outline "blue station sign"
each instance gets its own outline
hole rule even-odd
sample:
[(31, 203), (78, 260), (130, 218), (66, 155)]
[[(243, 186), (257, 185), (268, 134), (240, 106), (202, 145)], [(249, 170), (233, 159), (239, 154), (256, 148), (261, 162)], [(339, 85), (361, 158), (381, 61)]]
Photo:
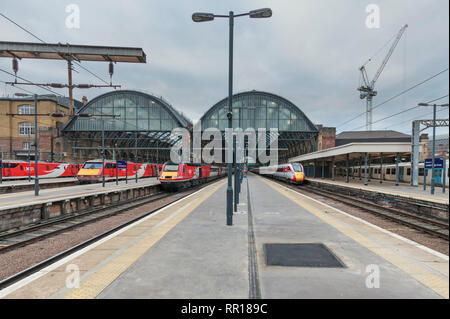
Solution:
[[(434, 168), (437, 169), (443, 169), (444, 160), (441, 158), (435, 158), (434, 163)], [(426, 159), (425, 160), (425, 169), (432, 169), (432, 158), (428, 158)]]
[(116, 166), (117, 164), (117, 169), (127, 169), (127, 161), (117, 161)]

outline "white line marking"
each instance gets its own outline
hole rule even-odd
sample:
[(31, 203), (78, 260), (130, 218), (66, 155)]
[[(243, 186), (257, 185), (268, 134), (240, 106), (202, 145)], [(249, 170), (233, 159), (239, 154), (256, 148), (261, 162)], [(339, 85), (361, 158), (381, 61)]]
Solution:
[(428, 247), (422, 245), (416, 242), (394, 233), (375, 225), (360, 218), (347, 213), (331, 206), (320, 201), (303, 194), (297, 192), (283, 185), (278, 184), (279, 186), (284, 188), (289, 191), (309, 199), (320, 204), (336, 211), (344, 215), (354, 219), (367, 225), (384, 233), (388, 234), (393, 237), (412, 245), (434, 255), (445, 260), (445, 261), (449, 261), (449, 256), (436, 251)]

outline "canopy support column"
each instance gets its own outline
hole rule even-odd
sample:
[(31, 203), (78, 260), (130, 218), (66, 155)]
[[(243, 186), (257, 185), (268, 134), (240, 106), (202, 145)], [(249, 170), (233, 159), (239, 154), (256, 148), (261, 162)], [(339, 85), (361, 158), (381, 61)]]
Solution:
[(347, 152), (346, 157), (346, 177), (345, 182), (348, 183), (349, 183), (349, 155)]
[(368, 154), (366, 153), (364, 153), (365, 172), (364, 177), (364, 185), (368, 185), (367, 167), (368, 159)]

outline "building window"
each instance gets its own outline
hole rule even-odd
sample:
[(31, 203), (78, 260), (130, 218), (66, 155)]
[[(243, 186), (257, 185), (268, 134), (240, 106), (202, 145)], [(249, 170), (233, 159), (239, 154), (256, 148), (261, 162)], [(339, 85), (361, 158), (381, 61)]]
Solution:
[(30, 148), (30, 143), (28, 142), (23, 142), (23, 150), (29, 150)]
[(34, 123), (28, 122), (22, 122), (24, 123), (19, 123), (19, 135), (29, 135), (27, 134), (33, 135), (35, 131), (34, 127)]
[(34, 106), (30, 105), (19, 105), (18, 108), (18, 114), (27, 115), (33, 115), (34, 113)]

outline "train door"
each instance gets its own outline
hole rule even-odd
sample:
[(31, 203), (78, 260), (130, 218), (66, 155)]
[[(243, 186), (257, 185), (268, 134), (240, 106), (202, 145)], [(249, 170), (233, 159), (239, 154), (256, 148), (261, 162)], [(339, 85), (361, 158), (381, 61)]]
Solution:
[(441, 175), (442, 177), (442, 171), (444, 170), (440, 169), (435, 169), (434, 174), (434, 181), (435, 185), (440, 185), (438, 186), (442, 185), (442, 180)]
[(399, 181), (404, 181), (404, 167), (399, 167)]

